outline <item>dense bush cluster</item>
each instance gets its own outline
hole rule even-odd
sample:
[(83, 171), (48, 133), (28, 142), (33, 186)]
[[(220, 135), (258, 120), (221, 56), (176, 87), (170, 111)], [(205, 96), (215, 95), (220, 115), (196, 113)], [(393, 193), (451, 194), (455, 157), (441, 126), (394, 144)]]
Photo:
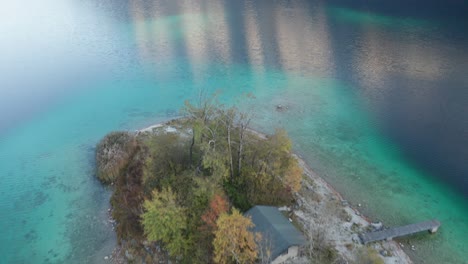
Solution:
[[(293, 194), (299, 190), (302, 177), (302, 171), (291, 154), (291, 143), (284, 130), (277, 130), (274, 135), (264, 138), (246, 129), (250, 121), (250, 116), (233, 108), (223, 108), (207, 100), (196, 107), (187, 103), (184, 109), (187, 119), (177, 120), (178, 132), (143, 133), (135, 137), (125, 133), (111, 133), (98, 145), (98, 176), (103, 182), (115, 182), (115, 189), (111, 200), (113, 207), (113, 216), (117, 223), (117, 233), (120, 240), (153, 241), (162, 244), (171, 257), (182, 263), (211, 263), (215, 258), (218, 262), (229, 263), (234, 257), (252, 258), (258, 255), (247, 250), (246, 245), (251, 247), (253, 237), (244, 231), (241, 241), (222, 241), (220, 232), (227, 232), (226, 226), (235, 218), (244, 221), (236, 208), (242, 212), (257, 204), (280, 205), (288, 205), (293, 202)], [(228, 256), (230, 251), (250, 254), (243, 256)], [(220, 247), (228, 244), (235, 248), (227, 251)]]
[(97, 146), (96, 152), (97, 172), (97, 176), (103, 183), (110, 183), (115, 181), (117, 177), (127, 165), (131, 157), (136, 146), (136, 141), (134, 136), (127, 132), (112, 132), (104, 137)]

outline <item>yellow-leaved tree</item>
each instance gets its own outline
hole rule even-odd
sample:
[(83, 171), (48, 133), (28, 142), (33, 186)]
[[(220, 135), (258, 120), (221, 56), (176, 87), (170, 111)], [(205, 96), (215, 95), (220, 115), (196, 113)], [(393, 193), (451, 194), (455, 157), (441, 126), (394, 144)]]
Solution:
[(176, 196), (170, 188), (161, 190), (161, 193), (154, 189), (152, 200), (146, 200), (144, 203), (145, 213), (142, 214), (142, 222), (145, 234), (150, 241), (162, 241), (171, 256), (174, 257), (182, 255), (186, 244), (184, 233), (187, 225), (185, 213), (183, 208), (177, 205), (176, 200)]
[(291, 189), (292, 192), (295, 193), (299, 191), (301, 187), (302, 178), (303, 172), (302, 168), (299, 165), (297, 160), (291, 157), (289, 166), (288, 170), (285, 174), (284, 180), (284, 184)]
[(217, 220), (217, 228), (215, 232), (215, 238), (213, 242), (214, 248), (214, 262), (221, 264), (225, 264), (234, 262), (240, 264), (254, 263), (258, 256), (257, 247), (255, 240), (255, 235), (248, 230), (254, 226), (250, 218), (244, 217), (238, 210), (233, 209), (232, 214), (222, 213)]

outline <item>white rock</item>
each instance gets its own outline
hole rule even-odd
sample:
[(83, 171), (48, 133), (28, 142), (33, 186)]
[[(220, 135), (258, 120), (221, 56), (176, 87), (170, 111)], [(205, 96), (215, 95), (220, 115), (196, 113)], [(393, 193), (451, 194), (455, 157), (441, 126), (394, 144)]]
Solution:
[(166, 128), (166, 132), (168, 133), (172, 133), (177, 132), (177, 129), (173, 127), (169, 126)]

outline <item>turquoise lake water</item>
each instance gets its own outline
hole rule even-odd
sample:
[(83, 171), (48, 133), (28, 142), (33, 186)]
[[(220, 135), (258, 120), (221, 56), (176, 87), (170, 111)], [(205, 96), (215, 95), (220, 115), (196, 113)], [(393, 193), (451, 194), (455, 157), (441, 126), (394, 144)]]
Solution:
[[(94, 178), (94, 145), (107, 133), (114, 130), (133, 130), (176, 117), (184, 101), (197, 95), (201, 90), (208, 92), (221, 91), (222, 102), (255, 112), (255, 128), (268, 133), (279, 127), (286, 128), (294, 142), (294, 148), (310, 165), (353, 204), (362, 204), (361, 212), (389, 226), (436, 218), (443, 223), (437, 235), (424, 234), (398, 240), (408, 245), (415, 245), (417, 250), (408, 252), (416, 263), (468, 263), (468, 151), (468, 35), (466, 31), (465, 4), (461, 1), (450, 1), (442, 5), (426, 1), (408, 6), (407, 1), (355, 1), (352, 5), (345, 1), (220, 1), (98, 1), (50, 0), (26, 2), (0, 3), (0, 247), (1, 263), (99, 263), (111, 252), (115, 238), (106, 221), (109, 193)], [(284, 113), (275, 111), (278, 104), (289, 107)], [(244, 100), (245, 93), (254, 93), (256, 100)]]

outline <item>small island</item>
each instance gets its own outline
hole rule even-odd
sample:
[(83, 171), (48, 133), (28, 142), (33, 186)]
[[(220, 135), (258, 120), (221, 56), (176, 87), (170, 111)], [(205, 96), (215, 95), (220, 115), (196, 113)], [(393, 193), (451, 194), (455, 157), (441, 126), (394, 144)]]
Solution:
[(233, 107), (229, 108), (223, 106), (213, 97), (194, 104), (187, 102), (182, 110), (183, 117), (135, 132), (113, 132), (104, 137), (98, 145), (96, 150), (97, 178), (112, 189), (110, 219), (116, 231), (119, 247), (104, 260), (116, 263), (375, 263), (412, 263), (396, 242), (384, 241), (370, 245), (362, 245), (357, 236), (359, 232), (380, 228), (381, 224), (369, 223), (323, 180), (310, 169), (301, 158), (292, 153), (292, 143), (284, 129), (277, 129), (273, 135), (264, 135), (249, 128), (252, 116)]

